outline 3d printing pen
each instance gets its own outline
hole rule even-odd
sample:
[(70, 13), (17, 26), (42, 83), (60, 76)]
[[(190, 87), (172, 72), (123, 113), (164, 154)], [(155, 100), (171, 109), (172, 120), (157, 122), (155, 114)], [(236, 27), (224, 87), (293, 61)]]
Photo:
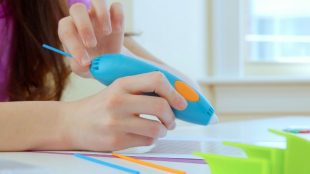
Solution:
[[(181, 79), (167, 71), (161, 68), (146, 61), (139, 59), (120, 54), (105, 54), (95, 58), (92, 62), (90, 66), (90, 71), (92, 75), (95, 79), (99, 81), (103, 84), (108, 86), (114, 81), (119, 78), (129, 76), (158, 71), (164, 74), (172, 86), (187, 100), (188, 104), (187, 108), (183, 110), (179, 110), (173, 109), (176, 118), (192, 123), (203, 125), (208, 125), (208, 124), (217, 122), (217, 116), (216, 116), (213, 108), (206, 98), (197, 90), (187, 84)], [(63, 55), (67, 57), (72, 57), (72, 55), (52, 47), (45, 44), (42, 46), (45, 48)]]

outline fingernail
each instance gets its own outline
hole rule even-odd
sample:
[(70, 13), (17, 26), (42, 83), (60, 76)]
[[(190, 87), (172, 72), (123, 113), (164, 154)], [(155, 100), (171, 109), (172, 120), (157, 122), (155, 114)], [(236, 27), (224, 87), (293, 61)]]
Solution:
[(90, 64), (91, 63), (91, 59), (88, 53), (86, 51), (85, 54), (83, 58), (81, 60), (81, 64), (84, 66), (86, 66)]
[(187, 105), (188, 105), (187, 101), (183, 98), (182, 97), (178, 97), (177, 102), (178, 109), (182, 110), (186, 109)]

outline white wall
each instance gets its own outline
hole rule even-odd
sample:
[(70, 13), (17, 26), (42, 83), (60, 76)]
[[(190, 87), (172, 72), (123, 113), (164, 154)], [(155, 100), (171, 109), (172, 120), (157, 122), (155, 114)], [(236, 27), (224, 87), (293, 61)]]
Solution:
[(207, 0), (197, 0), (193, 1), (185, 0), (134, 0), (133, 9), (133, 22), (134, 30), (138, 32), (143, 32), (143, 34), (135, 39), (152, 53), (170, 65), (186, 74), (195, 80), (197, 80), (205, 78), (207, 73), (207, 10)]

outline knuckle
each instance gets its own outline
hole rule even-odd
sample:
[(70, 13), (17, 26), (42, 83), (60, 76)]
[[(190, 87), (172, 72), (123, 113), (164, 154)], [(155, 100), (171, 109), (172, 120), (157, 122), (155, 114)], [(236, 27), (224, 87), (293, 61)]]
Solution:
[(161, 133), (161, 128), (160, 123), (156, 124), (155, 124), (151, 126), (150, 127), (150, 135), (152, 138), (156, 138), (160, 137)]
[(119, 78), (115, 80), (113, 84), (115, 88), (123, 88), (125, 86), (127, 79), (123, 77), (121, 78)]
[(80, 58), (84, 57), (85, 53), (85, 49), (82, 47), (78, 45), (76, 45), (72, 46), (72, 47), (69, 51), (76, 57)]
[(113, 18), (118, 21), (123, 22), (124, 17), (123, 13), (115, 12)]
[(75, 53), (79, 55), (83, 55), (83, 53), (84, 49), (78, 46), (73, 46), (71, 50), (72, 53)]
[(88, 24), (85, 23), (83, 24), (82, 25), (79, 30), (81, 34), (85, 37), (89, 37), (92, 36), (92, 32), (90, 27), (86, 25)]
[[(158, 89), (159, 91), (161, 87), (162, 91), (165, 87), (166, 88), (168, 81), (166, 77), (163, 73), (159, 72), (156, 72), (154, 75), (154, 84), (155, 82), (158, 87)], [(167, 90), (171, 90), (169, 89), (164, 89)]]
[(153, 74), (153, 78), (154, 78), (156, 82), (161, 83), (166, 82), (166, 78), (164, 74), (161, 72), (154, 72)]
[(158, 111), (158, 114), (163, 115), (165, 115), (169, 107), (170, 107), (168, 102), (164, 99), (162, 98), (158, 98), (158, 102), (156, 106), (156, 110)]
[(159, 98), (159, 101), (156, 107), (156, 109), (158, 113), (157, 113), (160, 118), (163, 118), (160, 120), (164, 121), (164, 123), (168, 125), (173, 123), (175, 121), (175, 117), (167, 100), (163, 99), (164, 98)]
[(113, 117), (111, 117), (106, 120), (105, 119), (104, 128), (106, 130), (111, 130), (115, 129), (118, 125), (118, 120), (112, 116)]
[(109, 98), (107, 100), (106, 104), (106, 108), (110, 111), (112, 111), (121, 106), (122, 106), (123, 102), (123, 101), (121, 96), (117, 94), (111, 94)]

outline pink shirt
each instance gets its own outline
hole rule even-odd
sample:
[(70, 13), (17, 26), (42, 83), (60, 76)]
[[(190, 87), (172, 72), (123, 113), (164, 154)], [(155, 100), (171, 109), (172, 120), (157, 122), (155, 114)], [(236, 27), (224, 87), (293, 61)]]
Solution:
[(5, 3), (1, 3), (3, 4), (0, 4), (0, 101), (6, 101), (8, 100), (7, 93), (7, 88), (9, 76), (9, 66), (8, 68), (9, 57), (10, 45), (12, 34), (13, 27), (13, 23), (11, 17), (7, 14), (5, 6)]
[[(9, 55), (11, 43), (12, 34), (13, 30), (13, 21), (10, 15), (6, 10), (6, 6), (5, 1), (2, 3), (0, 3), (0, 102), (3, 101), (8, 101), (8, 92), (7, 94), (8, 89), (7, 89), (9, 78)], [(90, 4), (89, 0), (68, 0), (68, 3), (71, 5), (75, 3), (80, 2), (85, 3), (89, 8)]]

